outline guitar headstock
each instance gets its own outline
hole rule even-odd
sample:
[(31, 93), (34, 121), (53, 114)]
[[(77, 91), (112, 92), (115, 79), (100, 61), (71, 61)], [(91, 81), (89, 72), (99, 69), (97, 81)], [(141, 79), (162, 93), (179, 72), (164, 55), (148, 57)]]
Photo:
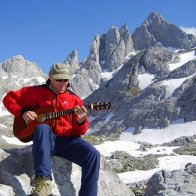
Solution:
[(91, 104), (90, 104), (86, 106), (88, 109), (99, 110), (103, 110), (112, 108), (111, 107), (111, 103), (107, 102), (99, 102)]

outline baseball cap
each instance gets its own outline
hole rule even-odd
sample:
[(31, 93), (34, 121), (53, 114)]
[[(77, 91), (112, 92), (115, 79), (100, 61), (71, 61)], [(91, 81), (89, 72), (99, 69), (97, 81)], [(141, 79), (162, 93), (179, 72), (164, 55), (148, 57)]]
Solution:
[(68, 79), (69, 81), (71, 77), (70, 72), (68, 68), (65, 64), (60, 63), (56, 63), (52, 65), (49, 72), (53, 77), (55, 80)]

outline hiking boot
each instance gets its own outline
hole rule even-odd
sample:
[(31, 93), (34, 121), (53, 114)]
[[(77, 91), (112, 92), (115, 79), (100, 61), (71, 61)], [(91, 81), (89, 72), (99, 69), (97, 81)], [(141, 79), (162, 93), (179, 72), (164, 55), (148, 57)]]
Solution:
[(43, 176), (39, 176), (41, 177), (37, 177), (33, 180), (32, 185), (33, 186), (32, 191), (30, 195), (31, 196), (52, 196), (52, 191), (51, 180)]

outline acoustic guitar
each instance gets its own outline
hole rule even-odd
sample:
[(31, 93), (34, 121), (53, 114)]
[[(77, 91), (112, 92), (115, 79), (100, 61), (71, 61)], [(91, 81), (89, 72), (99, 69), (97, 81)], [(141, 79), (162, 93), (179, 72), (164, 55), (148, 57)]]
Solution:
[[(37, 117), (35, 120), (28, 123), (25, 122), (23, 118), (19, 118), (15, 117), (14, 119), (13, 128), (13, 132), (14, 136), (18, 138), (21, 141), (25, 143), (28, 142), (32, 141), (33, 136), (35, 127), (39, 124), (48, 124), (51, 128), (55, 128), (56, 124), (56, 119), (62, 116), (73, 114), (75, 112), (74, 108), (66, 110), (56, 111), (52, 104), (51, 105), (40, 108), (30, 108), (31, 111), (35, 111), (36, 115), (37, 113)], [(111, 103), (105, 103), (97, 102), (97, 103), (86, 105), (84, 106), (89, 110), (101, 110), (110, 109), (111, 105)]]

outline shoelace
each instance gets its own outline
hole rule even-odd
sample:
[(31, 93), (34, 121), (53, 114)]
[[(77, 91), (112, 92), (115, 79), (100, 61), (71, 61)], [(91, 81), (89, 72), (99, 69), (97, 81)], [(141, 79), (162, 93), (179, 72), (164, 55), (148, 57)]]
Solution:
[(32, 184), (34, 187), (32, 189), (32, 193), (40, 192), (40, 191), (44, 185), (45, 186), (47, 187), (48, 185), (49, 184), (45, 182), (43, 178), (44, 177), (39, 177), (35, 179), (34, 179), (32, 183)]

